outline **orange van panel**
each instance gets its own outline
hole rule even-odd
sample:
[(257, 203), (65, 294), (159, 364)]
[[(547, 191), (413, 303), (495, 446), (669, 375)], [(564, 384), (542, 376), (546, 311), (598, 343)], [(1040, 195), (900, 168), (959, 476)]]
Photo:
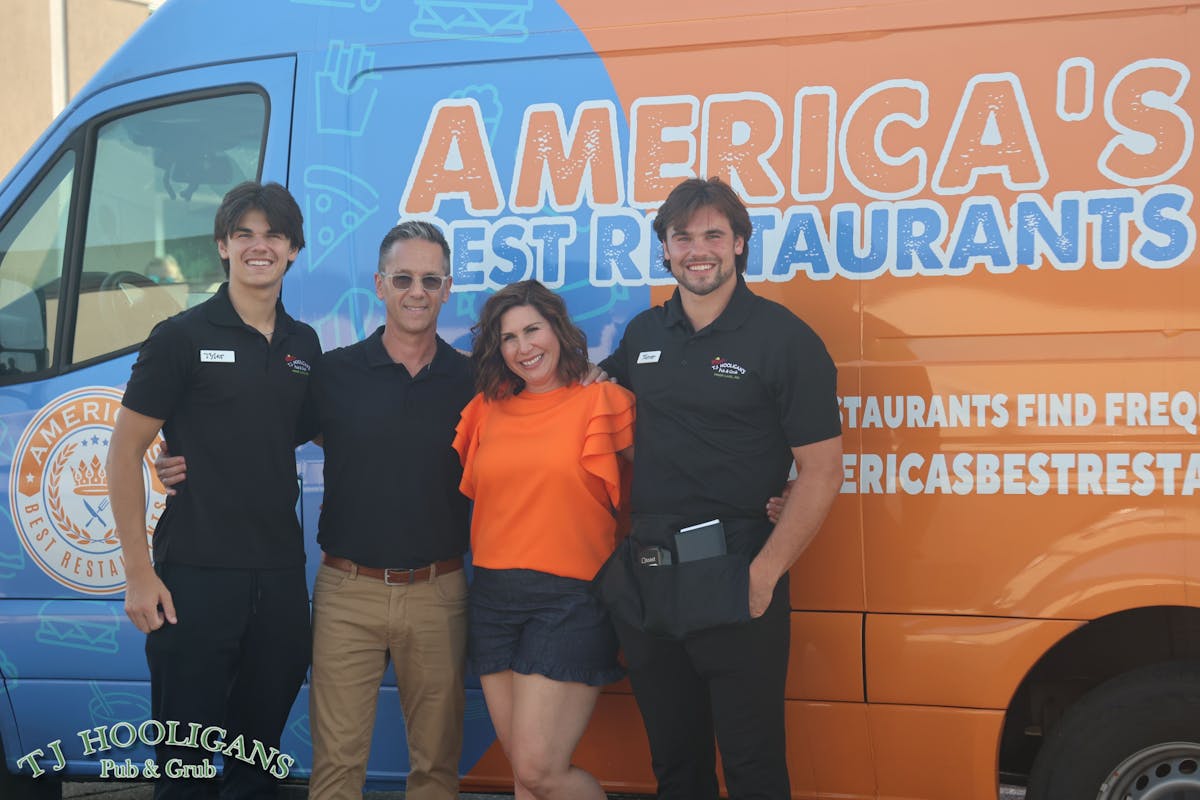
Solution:
[(997, 746), (1004, 716), (1000, 711), (881, 705), (871, 704), (867, 711), (876, 767), (879, 800), (996, 800), (998, 795)]
[(862, 663), (862, 615), (854, 613), (796, 612), (791, 615), (791, 645), (786, 697), (790, 699), (862, 702), (864, 698)]
[(1005, 710), (1017, 685), (1041, 656), (1082, 623), (1074, 621), (1009, 619), (978, 617), (871, 615), (866, 622), (866, 665), (868, 700), (873, 703), (905, 704)]
[[(791, 603), (793, 608), (811, 610), (861, 611), (866, 609), (866, 591), (862, 569), (863, 543), (858, 497), (843, 493), (836, 500), (820, 531), (792, 568), (790, 574)], [(843, 436), (843, 449), (857, 448), (858, 436), (854, 434)]]
[(1196, 581), (1196, 565), (1200, 563), (1200, 512), (1193, 498), (1162, 498), (1158, 509), (1137, 505), (1122, 496), (1091, 497), (1085, 502), (1067, 502), (1060, 498), (1019, 498), (999, 495), (973, 497), (970, 503), (914, 498), (863, 497), (869, 610), (883, 612), (1091, 619), (1129, 608), (1188, 603), (1187, 585)]
[(755, 13), (732, 17), (745, 11), (722, 0), (694, 0), (688, 3), (646, 3), (635, 0), (610, 0), (601, 4), (587, 0), (562, 0), (561, 4), (580, 28), (586, 28), (591, 47), (611, 58), (607, 51), (657, 47), (717, 44), (775, 37), (801, 37), (819, 38), (930, 27), (953, 27), (990, 22), (999, 19), (1036, 20), (1068, 15), (1118, 13), (1136, 9), (1156, 9), (1163, 5), (1155, 0), (1094, 0), (1083, 6), (1073, 0), (1013, 0), (1002, 5), (958, 0), (880, 0), (851, 4), (831, 3), (826, 0), (770, 0), (754, 3)]
[(788, 702), (787, 710), (789, 767), (794, 798), (841, 798), (845, 800), (856, 800), (875, 797), (875, 776), (872, 764), (868, 730), (867, 707), (860, 703), (808, 703)]

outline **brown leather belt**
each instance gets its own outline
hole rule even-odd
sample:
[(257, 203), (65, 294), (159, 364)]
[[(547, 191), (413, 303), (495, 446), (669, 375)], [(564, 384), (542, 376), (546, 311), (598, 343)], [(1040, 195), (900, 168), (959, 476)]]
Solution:
[(359, 565), (349, 559), (323, 554), (323, 563), (335, 569), (380, 580), (390, 586), (406, 585), (419, 581), (425, 581), (437, 576), (455, 572), (463, 568), (463, 559), (459, 557), (439, 561), (424, 567), (413, 569), (376, 568)]

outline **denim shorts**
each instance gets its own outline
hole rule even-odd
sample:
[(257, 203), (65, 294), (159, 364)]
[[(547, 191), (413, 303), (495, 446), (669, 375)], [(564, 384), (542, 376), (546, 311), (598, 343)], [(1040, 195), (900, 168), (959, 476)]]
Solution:
[(590, 582), (531, 570), (517, 569), (497, 570), (475, 567), (469, 597), (468, 666), (475, 675), (484, 675), (510, 670), (523, 674), (540, 674), (553, 680), (603, 686), (619, 679), (625, 674), (617, 659), (618, 643), (606, 610), (592, 591)]

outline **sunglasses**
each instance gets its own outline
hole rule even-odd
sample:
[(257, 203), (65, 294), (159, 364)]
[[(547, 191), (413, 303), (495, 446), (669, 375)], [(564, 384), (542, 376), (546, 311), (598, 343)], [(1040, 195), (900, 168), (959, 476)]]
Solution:
[[(398, 291), (406, 291), (412, 288), (414, 281), (419, 280), (409, 273), (383, 273), (382, 277), (390, 282), (393, 288)], [(422, 275), (419, 279), (421, 285), (424, 290), (431, 293), (440, 291), (446, 281), (451, 276), (445, 275)]]

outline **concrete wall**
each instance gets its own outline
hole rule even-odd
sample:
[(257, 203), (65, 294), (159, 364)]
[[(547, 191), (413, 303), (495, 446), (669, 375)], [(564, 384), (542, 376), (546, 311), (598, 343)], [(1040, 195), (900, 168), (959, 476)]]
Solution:
[[(150, 13), (145, 0), (0, 0), (0, 80), (0, 177), (9, 171), (55, 116), (53, 76), (55, 72), (54, 54), (61, 51), (64, 57), (57, 68), (65, 79), (67, 100), (87, 82), (97, 69), (133, 32)], [(66, 30), (65, 50), (54, 46), (52, 27), (52, 10), (61, 8)]]

